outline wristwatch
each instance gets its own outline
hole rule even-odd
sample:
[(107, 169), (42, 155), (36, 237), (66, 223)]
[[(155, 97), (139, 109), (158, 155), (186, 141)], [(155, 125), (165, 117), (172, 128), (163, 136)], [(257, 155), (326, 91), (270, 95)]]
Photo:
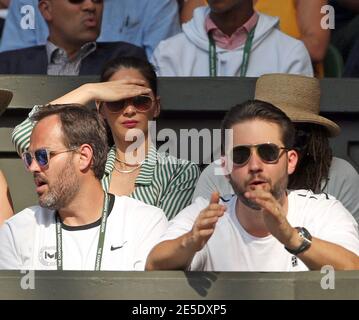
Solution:
[(303, 252), (308, 249), (311, 245), (312, 241), (312, 237), (308, 230), (306, 228), (302, 227), (295, 227), (295, 228), (298, 232), (299, 235), (303, 240), (302, 244), (296, 249), (290, 249), (286, 247), (285, 248), (288, 252), (294, 255), (297, 255)]

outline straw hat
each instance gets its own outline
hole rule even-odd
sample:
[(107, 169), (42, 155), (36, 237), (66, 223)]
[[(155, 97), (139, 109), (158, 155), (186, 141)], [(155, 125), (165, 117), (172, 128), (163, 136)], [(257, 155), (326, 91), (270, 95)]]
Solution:
[(9, 104), (12, 99), (13, 95), (14, 94), (10, 91), (5, 89), (0, 89), (0, 115), (4, 112), (6, 108)]
[(320, 87), (319, 80), (315, 78), (298, 75), (288, 74), (269, 74), (259, 77), (256, 83), (255, 95), (255, 99), (268, 102), (279, 108), (288, 115), (289, 118), (294, 122), (301, 122), (318, 124), (327, 128), (330, 137), (337, 136), (340, 132), (340, 127), (335, 123), (330, 120), (319, 115), (320, 107)]

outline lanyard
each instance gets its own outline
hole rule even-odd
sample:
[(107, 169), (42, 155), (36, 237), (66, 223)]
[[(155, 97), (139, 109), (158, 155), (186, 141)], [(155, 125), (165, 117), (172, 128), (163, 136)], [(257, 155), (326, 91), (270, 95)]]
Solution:
[[(104, 244), (105, 235), (107, 219), (108, 206), (109, 204), (108, 195), (105, 191), (104, 203), (102, 213), (100, 229), (99, 233), (99, 237), (96, 256), (95, 267), (95, 271), (99, 271), (101, 268), (101, 263)], [(60, 219), (58, 213), (56, 213), (56, 236), (57, 258), (57, 270), (63, 270), (63, 261), (62, 240), (62, 228)]]
[[(249, 33), (245, 43), (242, 62), (240, 69), (240, 75), (241, 77), (245, 77), (248, 69), (250, 53), (253, 41), (256, 25)], [(216, 77), (217, 75), (217, 60), (216, 45), (211, 33), (211, 32), (208, 33), (209, 43), (209, 72), (211, 77)]]

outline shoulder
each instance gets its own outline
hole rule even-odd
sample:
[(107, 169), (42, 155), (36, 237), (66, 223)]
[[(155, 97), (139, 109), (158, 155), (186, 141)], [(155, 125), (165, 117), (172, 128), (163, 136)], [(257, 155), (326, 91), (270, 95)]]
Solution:
[(53, 220), (54, 212), (51, 210), (46, 209), (39, 206), (32, 206), (21, 211), (10, 218), (10, 219), (6, 220), (4, 224), (7, 225), (10, 230), (14, 233), (26, 233), (26, 231), (40, 225), (46, 225), (51, 224)]
[(194, 163), (188, 160), (177, 158), (164, 152), (157, 152), (157, 166), (159, 170), (169, 170), (173, 173), (178, 172), (176, 173), (191, 172), (197, 176), (199, 176), (200, 172), (199, 167)]
[(115, 201), (114, 205), (113, 210), (116, 214), (121, 214), (124, 218), (131, 217), (136, 219), (142, 219), (151, 220), (154, 218), (162, 219), (162, 217), (165, 217), (164, 212), (159, 208), (145, 203), (139, 200), (126, 196), (119, 196), (115, 195)]
[(178, 50), (179, 46), (188, 41), (188, 39), (185, 34), (184, 32), (181, 32), (177, 34), (164, 40), (160, 41), (154, 52), (154, 55), (159, 55), (168, 52), (174, 52)]
[(323, 215), (332, 214), (337, 216), (344, 212), (345, 215), (349, 214), (340, 201), (333, 196), (326, 193), (315, 194), (310, 190), (305, 190), (303, 189), (301, 190), (290, 191), (289, 198), (288, 196), (289, 206), (293, 208), (293, 212), (304, 217), (306, 216), (315, 219), (320, 217)]
[(25, 55), (34, 54), (42, 52), (46, 52), (46, 47), (44, 46), (35, 46), (31, 47), (20, 49), (13, 50), (1, 52), (0, 54), (0, 58), (2, 59), (18, 57), (21, 57)]
[(332, 173), (340, 173), (340, 175), (350, 176), (353, 174), (358, 174), (354, 167), (347, 161), (343, 159), (335, 157), (333, 157), (330, 169), (331, 174)]
[(322, 193), (316, 194), (314, 193), (310, 190), (302, 189), (298, 189), (300, 190), (294, 190), (290, 191), (289, 196), (289, 201), (291, 201), (295, 199), (301, 201), (311, 203), (322, 203), (323, 201), (327, 203), (328, 204), (337, 201), (334, 197), (326, 193)]

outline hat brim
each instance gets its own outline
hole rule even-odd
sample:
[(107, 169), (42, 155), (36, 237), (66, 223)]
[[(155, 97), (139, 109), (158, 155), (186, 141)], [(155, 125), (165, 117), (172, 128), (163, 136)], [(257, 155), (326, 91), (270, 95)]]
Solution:
[(299, 113), (298, 110), (288, 107), (286, 107), (284, 111), (290, 119), (294, 122), (300, 122), (311, 123), (323, 126), (327, 129), (330, 137), (334, 137), (338, 135), (339, 135), (341, 129), (340, 128), (337, 124), (330, 120), (324, 117), (308, 112), (302, 110), (301, 109)]
[(11, 101), (13, 96), (13, 94), (11, 91), (4, 89), (0, 89), (0, 115), (4, 112)]

